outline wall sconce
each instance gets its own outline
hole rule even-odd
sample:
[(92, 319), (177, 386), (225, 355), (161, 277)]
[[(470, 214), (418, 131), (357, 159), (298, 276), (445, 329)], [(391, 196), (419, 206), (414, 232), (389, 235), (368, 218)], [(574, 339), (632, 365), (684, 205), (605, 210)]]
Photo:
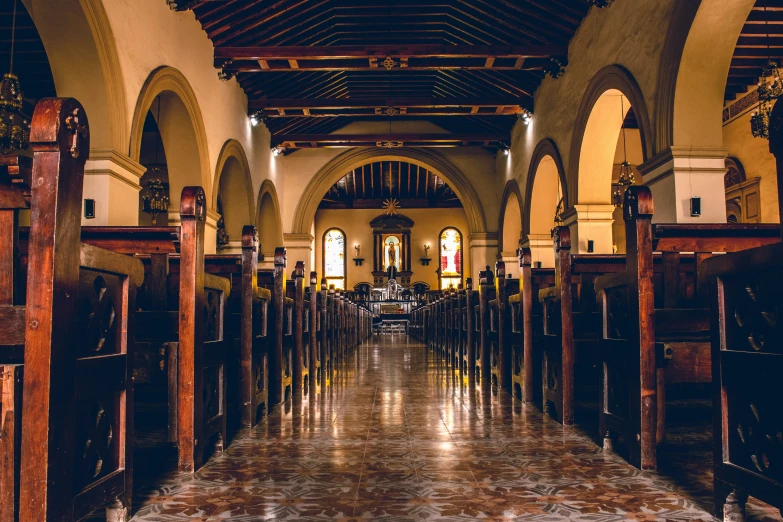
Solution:
[(428, 255), (428, 250), (430, 249), (430, 245), (425, 243), (424, 248), (424, 257), (420, 258), (420, 259), (422, 266), (428, 266), (431, 259)]
[(691, 201), (691, 217), (699, 217), (701, 214), (701, 197), (692, 197), (690, 201)]
[(356, 257), (352, 259), (354, 260), (356, 266), (361, 266), (364, 260), (365, 259), (360, 257), (360, 244), (356, 243), (358, 244), (353, 245), (356, 252)]
[(593, 253), (594, 251), (594, 240), (589, 239), (588, 241), (587, 239), (587, 252), (589, 253)]

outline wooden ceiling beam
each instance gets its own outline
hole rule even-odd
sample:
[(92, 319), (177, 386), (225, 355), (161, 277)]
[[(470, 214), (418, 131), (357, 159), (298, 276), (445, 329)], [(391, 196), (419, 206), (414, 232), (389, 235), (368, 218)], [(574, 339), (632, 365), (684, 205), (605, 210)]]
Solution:
[(309, 46), (215, 47), (214, 64), (226, 74), (234, 74), (242, 72), (289, 72), (342, 70), (347, 71), (376, 71), (385, 69), (425, 70), (472, 69), (509, 70), (543, 70), (550, 58), (567, 56), (567, 47), (563, 45), (538, 45), (534, 46), (506, 45), (454, 45), (420, 44), (416, 45), (339, 46)]
[(395, 146), (418, 146), (425, 147), (460, 146), (464, 144), (481, 146), (485, 143), (496, 144), (500, 142), (510, 142), (509, 134), (501, 133), (492, 134), (488, 133), (479, 134), (465, 133), (444, 134), (370, 134), (364, 135), (342, 134), (277, 134), (272, 136), (272, 146), (281, 145), (292, 148), (374, 146), (383, 146), (381, 144), (391, 143)]
[(396, 97), (382, 98), (321, 98), (299, 99), (255, 99), (249, 101), (249, 110), (327, 109), (345, 109), (389, 107), (396, 108), (466, 108), (479, 107), (492, 108), (514, 106), (521, 106), (526, 100), (509, 96), (503, 99), (483, 98), (431, 98), (427, 97), (419, 98), (400, 98)]

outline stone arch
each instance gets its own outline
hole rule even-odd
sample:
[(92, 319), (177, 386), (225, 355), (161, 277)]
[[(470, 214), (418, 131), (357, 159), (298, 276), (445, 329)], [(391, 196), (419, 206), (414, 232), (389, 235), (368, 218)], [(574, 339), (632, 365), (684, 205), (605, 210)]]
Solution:
[[(557, 200), (552, 207), (549, 201), (536, 200), (536, 179), (547, 181), (547, 185), (551, 185), (553, 175), (555, 186), (559, 185), (563, 200), (566, 205), (568, 201), (568, 190), (565, 172), (559, 151), (554, 141), (547, 138), (538, 143), (532, 154), (522, 207), (522, 234), (524, 238), (532, 233), (540, 233), (540, 227), (538, 222), (531, 224), (532, 215), (541, 213), (549, 210), (553, 219), (557, 203)], [(555, 198), (559, 200), (559, 196)]]
[[(122, 73), (114, 35), (101, 0), (80, 0), (76, 2), (60, 2), (55, 9), (48, 0), (24, 0), (25, 6), (34, 22), (45, 48), (52, 72), (57, 96), (73, 97), (81, 101), (90, 119), (92, 149), (112, 149), (124, 153), (128, 140), (125, 84)], [(63, 28), (67, 28), (68, 44), (63, 46)]]
[(252, 183), (247, 159), (241, 145), (235, 140), (229, 140), (223, 145), (217, 164), (213, 186), (218, 188), (214, 192), (213, 200), (211, 203), (214, 210), (218, 210), (218, 199), (221, 203), (221, 208), (225, 229), (232, 243), (240, 242), (243, 226), (254, 223), (254, 201)]
[(731, 62), (738, 38), (756, 0), (703, 0), (699, 2), (677, 2), (662, 58), (658, 86), (658, 100), (656, 115), (656, 152), (675, 146), (709, 149), (722, 147), (722, 111), (725, 88)]
[[(578, 204), (598, 204), (611, 203), (611, 170), (618, 137), (622, 127), (623, 120), (620, 116), (620, 104), (609, 97), (623, 97), (625, 101), (625, 115), (632, 107), (639, 125), (643, 153), (645, 161), (652, 156), (652, 130), (644, 98), (638, 84), (628, 71), (617, 65), (611, 65), (600, 70), (589, 83), (581, 101), (575, 122), (573, 138), (571, 143), (567, 179), (569, 209)], [(602, 177), (597, 183), (595, 179), (587, 179), (590, 175)]]
[(223, 193), (224, 174), (231, 174), (231, 179), (227, 181), (232, 187), (229, 204), (236, 202), (242, 211), (241, 215), (243, 220), (242, 226), (253, 223), (254, 219), (254, 201), (251, 175), (248, 160), (242, 145), (236, 139), (229, 139), (223, 146), (219, 155), (212, 184), (213, 187), (219, 187), (214, 192), (210, 207), (216, 211), (219, 196), (226, 212), (227, 201), (223, 199), (226, 194)]
[[(283, 246), (283, 233), (282, 216), (277, 192), (273, 182), (267, 178), (262, 184), (259, 191), (256, 215), (256, 225), (259, 235), (259, 239), (261, 251), (267, 259), (272, 259), (276, 247)], [(308, 233), (311, 231), (308, 227)]]
[(550, 139), (543, 139), (535, 148), (529, 169), (528, 180), (526, 187), (522, 220), (522, 238), (528, 243), (534, 263), (540, 262), (542, 267), (554, 267), (554, 258), (550, 233), (554, 223), (554, 219), (558, 204), (562, 198), (564, 206), (567, 201), (567, 189), (565, 173), (560, 154), (554, 142)]
[(437, 153), (428, 150), (404, 148), (391, 150), (384, 148), (373, 147), (371, 148), (355, 148), (341, 154), (322, 167), (309, 182), (305, 188), (294, 213), (292, 228), (292, 234), (309, 234), (320, 201), (332, 185), (349, 171), (362, 165), (376, 161), (405, 161), (428, 169), (447, 181), (463, 204), (471, 234), (488, 232), (484, 211), (477, 193), (468, 179), (457, 167)]
[(498, 239), (499, 241), (498, 250), (502, 255), (504, 251), (513, 253), (517, 248), (522, 229), (522, 197), (519, 185), (514, 178), (506, 183), (501, 199), (501, 204), (498, 225)]
[(134, 161), (139, 162), (144, 122), (147, 114), (158, 96), (160, 96), (160, 121), (157, 121), (166, 155), (169, 176), (171, 204), (170, 208), (173, 213), (179, 208), (180, 193), (183, 187), (189, 185), (199, 185), (203, 187), (208, 201), (213, 201), (214, 194), (208, 155), (208, 145), (205, 127), (201, 111), (192, 87), (182, 73), (172, 67), (164, 66), (153, 71), (145, 82), (138, 97), (131, 126), (129, 154)]

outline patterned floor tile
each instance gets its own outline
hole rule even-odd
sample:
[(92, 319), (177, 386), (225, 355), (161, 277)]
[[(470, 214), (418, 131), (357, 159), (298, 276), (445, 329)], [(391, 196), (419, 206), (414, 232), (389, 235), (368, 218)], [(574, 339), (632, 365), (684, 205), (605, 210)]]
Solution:
[[(238, 432), (223, 455), (216, 456), (195, 474), (170, 473), (135, 484), (134, 522), (196, 521), (200, 522), (277, 520), (404, 521), (522, 520), (527, 521), (712, 521), (710, 404), (670, 404), (671, 423), (657, 473), (638, 471), (615, 454), (606, 454), (594, 441), (590, 426), (593, 404), (580, 404), (577, 418), (588, 421), (575, 428), (566, 428), (543, 416), (535, 406), (521, 404), (508, 395), (473, 387), (423, 346), (398, 337), (378, 339), (334, 367), (337, 371), (326, 388), (276, 407), (255, 429)], [(748, 505), (748, 522), (781, 522), (779, 512), (752, 499)]]

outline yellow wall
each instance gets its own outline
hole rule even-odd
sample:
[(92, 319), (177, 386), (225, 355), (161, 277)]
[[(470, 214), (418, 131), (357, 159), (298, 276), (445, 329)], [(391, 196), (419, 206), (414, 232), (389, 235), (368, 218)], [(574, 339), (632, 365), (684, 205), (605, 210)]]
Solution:
[(750, 120), (753, 111), (751, 110), (733, 120), (723, 127), (724, 146), (727, 150), (729, 156), (739, 159), (745, 170), (747, 178), (761, 177), (759, 188), (761, 207), (761, 220), (765, 223), (776, 223), (780, 222), (778, 207), (776, 163), (774, 157), (769, 151), (769, 143), (766, 139), (754, 138), (751, 133)]
[[(438, 235), (443, 228), (454, 225), (463, 235), (462, 257), (465, 264), (463, 268), (463, 277), (467, 277), (471, 270), (468, 243), (468, 226), (464, 210), (460, 208), (445, 209), (403, 209), (402, 213), (414, 221), (414, 225), (411, 231), (411, 242), (412, 282), (423, 281), (430, 284), (431, 288), (437, 288), (438, 278), (435, 271), (438, 266)], [(348, 289), (360, 282), (372, 282), (373, 259), (372, 255), (373, 237), (370, 222), (383, 212), (378, 209), (341, 209), (339, 210), (319, 210), (316, 214), (315, 222), (316, 268), (321, 278), (322, 266), (322, 240), (324, 232), (333, 226), (342, 229), (346, 235)], [(424, 255), (424, 243), (430, 243), (429, 257), (433, 259), (427, 267), (422, 266), (420, 260)], [(353, 246), (357, 244), (361, 245), (361, 256), (365, 260), (360, 268), (354, 265), (353, 258), (357, 256)]]

